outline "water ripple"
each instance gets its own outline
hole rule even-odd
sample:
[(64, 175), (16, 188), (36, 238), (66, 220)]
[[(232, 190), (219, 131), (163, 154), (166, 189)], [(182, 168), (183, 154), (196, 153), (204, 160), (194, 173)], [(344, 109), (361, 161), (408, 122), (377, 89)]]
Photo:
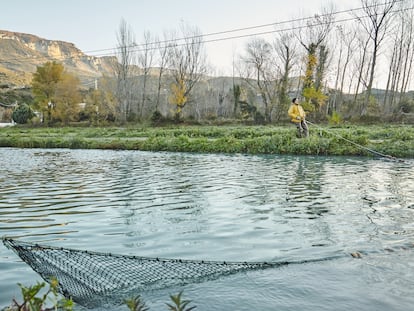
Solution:
[[(414, 168), (410, 165), (363, 158), (274, 156), (218, 155), (159, 153), (129, 151), (67, 150), (38, 150), (2, 148), (0, 155), (8, 164), (0, 167), (0, 235), (23, 237), (30, 240), (75, 248), (152, 256), (237, 261), (243, 260), (262, 261), (285, 258), (295, 259), (311, 258), (315, 256), (328, 258), (340, 251), (377, 251), (411, 242), (414, 235)], [(0, 247), (0, 262), (10, 262), (0, 267), (0, 272), (17, 283), (20, 277), (19, 270), (10, 260), (10, 254)], [(405, 292), (397, 288), (405, 282), (395, 282), (395, 291)], [(7, 299), (0, 293), (0, 303)]]

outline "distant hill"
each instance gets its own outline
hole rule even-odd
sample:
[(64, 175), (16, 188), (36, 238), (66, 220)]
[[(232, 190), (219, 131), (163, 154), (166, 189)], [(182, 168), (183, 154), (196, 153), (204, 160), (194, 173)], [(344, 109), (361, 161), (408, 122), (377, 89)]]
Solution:
[(85, 54), (72, 43), (41, 38), (36, 35), (0, 30), (0, 85), (8, 85), (14, 87), (23, 87), (31, 84), (32, 73), (36, 72), (36, 66), (40, 66), (49, 61), (56, 61), (62, 63), (68, 71), (76, 74), (80, 79), (84, 86), (90, 85), (94, 78), (98, 78), (104, 75), (113, 75), (113, 65), (116, 61), (116, 57), (99, 57), (89, 56)]

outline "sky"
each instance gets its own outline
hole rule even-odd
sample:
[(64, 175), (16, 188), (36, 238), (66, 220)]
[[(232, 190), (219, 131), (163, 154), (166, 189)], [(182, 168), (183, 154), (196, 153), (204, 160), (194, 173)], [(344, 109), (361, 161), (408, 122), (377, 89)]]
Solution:
[[(337, 11), (361, 7), (360, 0), (333, 0), (329, 1), (319, 0), (137, 0), (0, 0), (0, 29), (9, 31), (33, 34), (45, 39), (71, 42), (78, 48), (89, 55), (98, 55), (106, 53), (112, 53), (117, 45), (116, 35), (122, 18), (126, 22), (135, 35), (137, 42), (142, 42), (144, 32), (148, 31), (153, 35), (161, 37), (166, 30), (177, 30), (182, 23), (198, 27), (204, 35), (212, 33), (281, 22), (299, 18), (312, 16), (316, 13), (320, 13), (322, 8), (332, 4)], [(244, 48), (247, 38), (206, 43), (206, 49), (208, 60), (215, 69), (215, 73), (223, 75), (230, 74), (234, 57)], [(256, 28), (250, 32), (244, 31), (231, 33), (224, 36), (237, 36), (266, 31), (274, 31), (274, 26)], [(221, 36), (209, 37), (209, 39), (224, 38)]]

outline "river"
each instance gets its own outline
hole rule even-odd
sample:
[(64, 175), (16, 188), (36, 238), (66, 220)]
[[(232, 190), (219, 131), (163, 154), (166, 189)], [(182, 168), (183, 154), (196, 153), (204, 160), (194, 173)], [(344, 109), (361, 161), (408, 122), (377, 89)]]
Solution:
[[(151, 310), (165, 310), (170, 294), (176, 294), (183, 290), (184, 299), (190, 299), (198, 310), (319, 310), (412, 310), (414, 301), (414, 161), (396, 162), (376, 158), (203, 154), (99, 150), (36, 149), (0, 148), (0, 235), (53, 246), (130, 255), (197, 260), (304, 262), (264, 270), (243, 272), (210, 280), (140, 293)], [(0, 244), (0, 309), (10, 304), (13, 297), (20, 298), (18, 283), (33, 285), (42, 279), (12, 251)], [(359, 253), (361, 258), (353, 258), (350, 253)], [(114, 310), (125, 310), (125, 307), (113, 306)]]

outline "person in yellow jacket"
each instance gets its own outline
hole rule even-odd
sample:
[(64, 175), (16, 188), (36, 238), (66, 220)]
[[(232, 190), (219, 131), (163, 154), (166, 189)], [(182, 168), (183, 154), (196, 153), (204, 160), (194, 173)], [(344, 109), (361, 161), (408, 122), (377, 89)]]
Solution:
[(298, 130), (298, 136), (299, 138), (303, 137), (307, 137), (309, 136), (309, 132), (307, 124), (305, 119), (306, 115), (304, 110), (297, 99), (298, 98), (293, 98), (292, 101), (291, 105), (288, 111), (288, 115), (290, 116), (291, 120), (291, 122), (295, 124)]

